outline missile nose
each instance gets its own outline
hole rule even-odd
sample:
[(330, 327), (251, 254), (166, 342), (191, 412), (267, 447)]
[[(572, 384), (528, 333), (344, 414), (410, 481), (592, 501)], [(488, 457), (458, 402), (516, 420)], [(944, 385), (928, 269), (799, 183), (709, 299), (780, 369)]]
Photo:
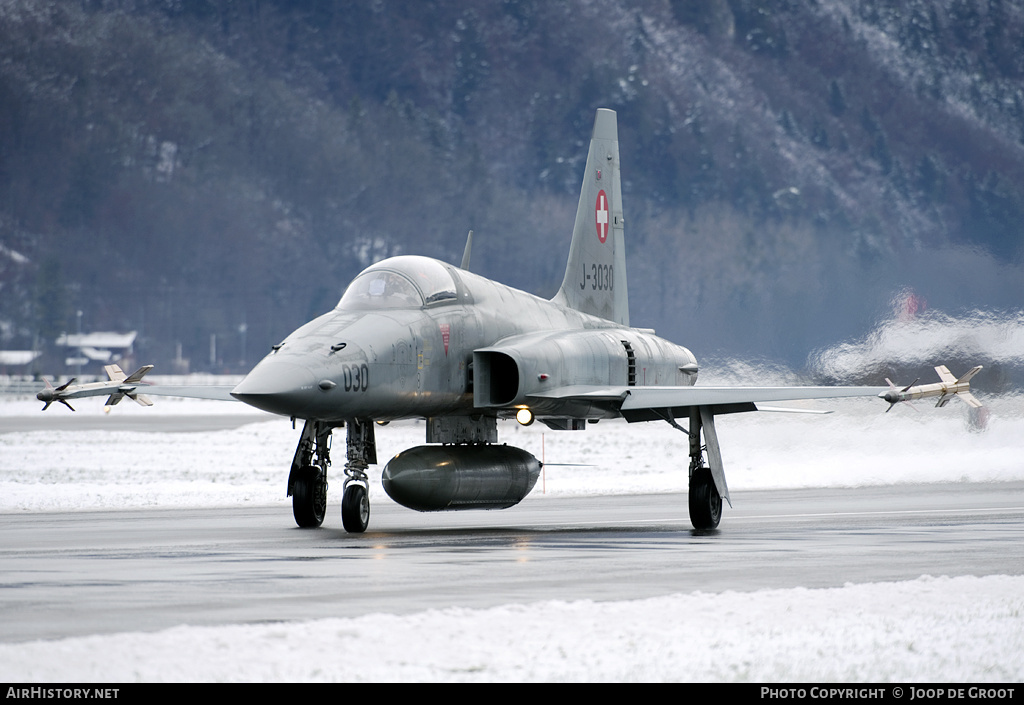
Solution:
[(299, 416), (308, 407), (316, 389), (316, 379), (312, 372), (304, 367), (286, 362), (264, 361), (250, 372), (232, 391), (231, 395), (242, 402), (272, 413), (288, 416)]

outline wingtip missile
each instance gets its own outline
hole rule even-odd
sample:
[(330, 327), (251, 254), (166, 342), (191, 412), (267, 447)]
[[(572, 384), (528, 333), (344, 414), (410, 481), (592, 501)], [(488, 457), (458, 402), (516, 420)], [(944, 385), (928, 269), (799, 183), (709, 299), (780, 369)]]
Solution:
[(46, 388), (37, 393), (36, 398), (44, 403), (43, 411), (46, 411), (53, 402), (60, 402), (75, 412), (67, 399), (109, 394), (106, 406), (113, 406), (126, 396), (142, 406), (152, 406), (153, 402), (138, 390), (140, 380), (152, 369), (152, 365), (144, 365), (130, 375), (125, 375), (118, 365), (107, 365), (105, 370), (109, 378), (107, 382), (98, 382), (76, 385), (74, 378), (56, 388), (45, 378)]
[(939, 397), (935, 407), (944, 407), (955, 395), (974, 408), (979, 408), (983, 406), (970, 392), (970, 380), (984, 367), (976, 366), (958, 379), (946, 367), (941, 365), (934, 368), (942, 381), (938, 383), (922, 385), (916, 385), (917, 380), (912, 384), (900, 389), (890, 382), (890, 389), (877, 395), (890, 404), (887, 412), (896, 404), (922, 398)]

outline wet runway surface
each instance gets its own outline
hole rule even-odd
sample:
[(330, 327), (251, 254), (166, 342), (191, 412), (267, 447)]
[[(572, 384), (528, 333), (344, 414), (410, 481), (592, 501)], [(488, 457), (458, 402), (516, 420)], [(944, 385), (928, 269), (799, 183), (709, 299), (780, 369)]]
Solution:
[(531, 496), (517, 507), (506, 511), (419, 514), (378, 499), (373, 505), (369, 532), (360, 536), (344, 533), (336, 503), (322, 529), (295, 529), (288, 507), (0, 514), (0, 642), (116, 632), (158, 630), (182, 624), (209, 625), (359, 616), (376, 612), (398, 613), (455, 606), (475, 608), (547, 600), (625, 600), (682, 592), (840, 586), (844, 584), (916, 579), (922, 575), (1024, 574), (1024, 482), (984, 484), (966, 483), (843, 489), (733, 492), (734, 510), (726, 509), (720, 530), (706, 535), (692, 531), (687, 518), (685, 494), (559, 498)]

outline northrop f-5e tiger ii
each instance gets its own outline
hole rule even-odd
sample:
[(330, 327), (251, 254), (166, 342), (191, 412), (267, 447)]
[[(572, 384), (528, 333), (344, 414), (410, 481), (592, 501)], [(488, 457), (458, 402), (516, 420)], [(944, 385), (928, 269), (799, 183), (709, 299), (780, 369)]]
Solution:
[(941, 406), (957, 395), (973, 406), (981, 406), (968, 389), (976, 367), (959, 379), (940, 366), (941, 384), (902, 387), (704, 387), (697, 385), (698, 363), (691, 350), (656, 336), (652, 330), (630, 327), (616, 112), (597, 110), (563, 283), (550, 301), (468, 272), (471, 236), (460, 267), (421, 256), (398, 256), (372, 264), (351, 282), (335, 308), (289, 334), (235, 388), (152, 386), (140, 382), (149, 365), (128, 376), (115, 366), (108, 366), (109, 382), (48, 387), (37, 396), (48, 405), (78, 397), (108, 394), (111, 405), (126, 397), (148, 406), (153, 395), (236, 400), (304, 423), (287, 480), (295, 520), (300, 527), (320, 527), (326, 516), (331, 431), (345, 427), (347, 435), (341, 514), (348, 532), (365, 532), (370, 518), (367, 467), (377, 464), (374, 425), (411, 417), (426, 420), (426, 444), (398, 453), (383, 468), (382, 485), (395, 502), (419, 511), (508, 508), (520, 502), (536, 484), (542, 464), (527, 451), (498, 443), (497, 419), (515, 418), (524, 425), (539, 420), (552, 429), (574, 431), (602, 419), (667, 422), (688, 436), (689, 516), (696, 530), (717, 528), (729, 494), (715, 427), (718, 415), (759, 410), (757, 405), (787, 400), (877, 395), (891, 404), (936, 395)]

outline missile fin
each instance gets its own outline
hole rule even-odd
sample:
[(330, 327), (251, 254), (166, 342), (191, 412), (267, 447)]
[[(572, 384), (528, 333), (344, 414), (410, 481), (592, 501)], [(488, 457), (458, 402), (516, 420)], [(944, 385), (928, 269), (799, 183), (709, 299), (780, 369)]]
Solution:
[(127, 394), (131, 399), (140, 405), (148, 407), (153, 406), (153, 402), (150, 398), (145, 395), (141, 394)]
[(138, 383), (149, 371), (153, 369), (154, 365), (144, 365), (139, 368), (124, 380), (125, 383)]
[(124, 381), (126, 376), (119, 366), (115, 364), (104, 366), (104, 369), (108, 375), (108, 378), (112, 381), (119, 382)]
[(975, 397), (969, 392), (961, 392), (957, 395), (962, 399), (969, 405), (975, 408), (983, 408), (983, 404)]
[(973, 368), (966, 373), (960, 378), (955, 382), (958, 384), (966, 383), (970, 381), (975, 375), (983, 369), (983, 366), (980, 365)]

